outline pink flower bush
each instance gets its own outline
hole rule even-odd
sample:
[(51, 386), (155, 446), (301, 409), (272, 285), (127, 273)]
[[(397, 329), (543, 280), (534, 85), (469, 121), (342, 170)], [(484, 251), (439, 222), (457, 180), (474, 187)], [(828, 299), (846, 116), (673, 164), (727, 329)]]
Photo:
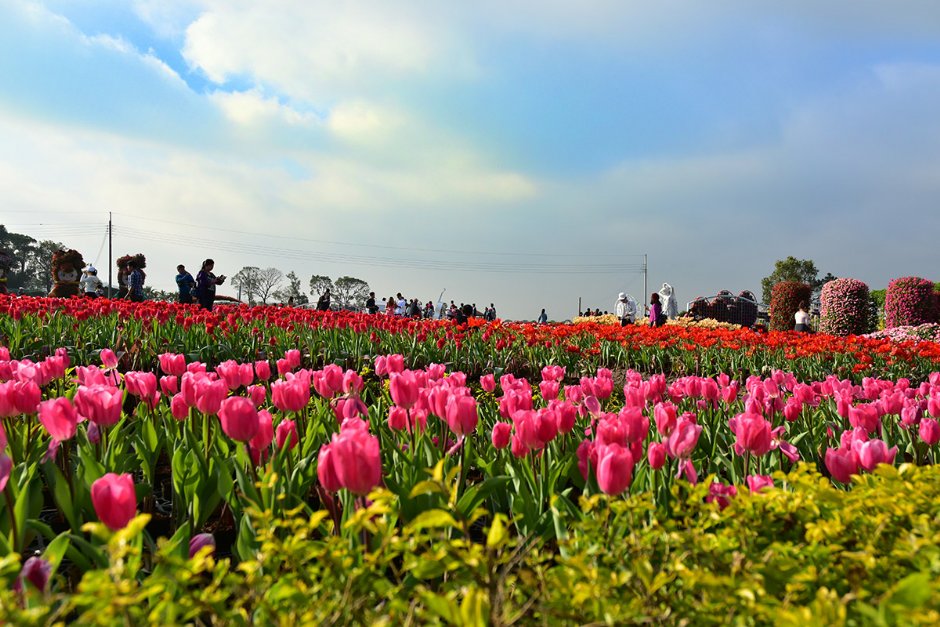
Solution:
[(887, 289), (885, 303), (885, 327), (890, 328), (901, 326), (915, 326), (927, 323), (936, 322), (935, 300), (933, 283), (920, 277), (902, 277), (891, 281)]
[(821, 292), (820, 308), (820, 331), (834, 335), (864, 334), (872, 330), (872, 317), (870, 313), (869, 288), (865, 283), (851, 278), (841, 278), (829, 282), (824, 285)]

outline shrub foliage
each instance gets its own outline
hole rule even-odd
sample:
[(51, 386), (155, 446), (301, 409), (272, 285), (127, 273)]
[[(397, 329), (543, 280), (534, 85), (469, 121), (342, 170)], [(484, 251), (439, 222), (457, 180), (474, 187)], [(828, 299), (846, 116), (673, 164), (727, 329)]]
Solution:
[(770, 329), (779, 331), (792, 330), (794, 326), (794, 315), (802, 302), (809, 303), (812, 291), (811, 286), (805, 283), (786, 281), (777, 283), (773, 288), (770, 306)]
[(858, 280), (850, 278), (841, 278), (829, 282), (824, 285), (821, 292), (820, 331), (835, 335), (845, 335), (870, 333), (873, 329), (871, 302), (868, 285)]
[(902, 277), (891, 281), (888, 286), (885, 301), (885, 328), (891, 328), (899, 326), (915, 326), (936, 321), (937, 314), (933, 283), (920, 277)]

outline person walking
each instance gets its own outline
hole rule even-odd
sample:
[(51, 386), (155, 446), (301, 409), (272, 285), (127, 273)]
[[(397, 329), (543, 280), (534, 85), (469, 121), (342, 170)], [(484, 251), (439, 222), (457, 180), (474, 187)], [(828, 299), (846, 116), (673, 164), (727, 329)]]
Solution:
[(213, 274), (214, 264), (214, 260), (210, 259), (206, 259), (203, 263), (201, 269), (197, 275), (196, 280), (196, 297), (201, 307), (209, 311), (213, 309), (217, 286), (222, 284), (226, 278), (225, 274), (217, 277)]
[(548, 318), (547, 317), (546, 310), (543, 308), (538, 318), (538, 323), (542, 324), (546, 323)]
[(666, 321), (666, 317), (663, 311), (659, 293), (654, 293), (650, 296), (649, 323), (649, 327), (659, 327), (664, 325)]
[(175, 280), (178, 286), (179, 295), (178, 296), (178, 302), (184, 304), (189, 304), (193, 303), (193, 293), (196, 283), (192, 275), (186, 270), (184, 265), (181, 264), (177, 266), (178, 273)]
[(618, 299), (615, 306), (615, 315), (620, 321), (622, 327), (628, 324), (633, 324), (635, 320), (636, 310), (636, 306), (626, 293), (621, 292), (618, 296)]

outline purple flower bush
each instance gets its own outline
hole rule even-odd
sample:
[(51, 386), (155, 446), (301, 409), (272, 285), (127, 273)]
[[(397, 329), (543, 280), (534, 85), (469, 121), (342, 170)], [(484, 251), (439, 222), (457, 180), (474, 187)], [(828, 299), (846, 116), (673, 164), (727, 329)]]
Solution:
[(770, 330), (792, 330), (794, 326), (794, 315), (798, 309), (801, 302), (809, 303), (812, 291), (811, 287), (807, 284), (798, 282), (784, 281), (774, 285), (771, 293), (770, 314)]
[(936, 321), (936, 309), (933, 283), (920, 277), (902, 277), (891, 281), (888, 285), (885, 302), (885, 328), (891, 328), (901, 326), (917, 326)]
[(850, 278), (841, 278), (829, 282), (824, 285), (821, 292), (820, 331), (834, 335), (859, 335), (872, 331), (872, 317), (870, 313), (870, 299), (868, 285), (858, 280)]

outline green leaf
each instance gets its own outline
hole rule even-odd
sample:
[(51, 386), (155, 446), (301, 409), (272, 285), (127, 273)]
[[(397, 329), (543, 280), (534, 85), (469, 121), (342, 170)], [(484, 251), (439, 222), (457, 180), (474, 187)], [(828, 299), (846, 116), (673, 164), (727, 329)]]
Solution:
[(931, 584), (931, 577), (926, 573), (921, 572), (910, 575), (899, 581), (887, 595), (883, 603), (893, 605), (898, 605), (912, 609), (921, 608), (930, 598), (932, 593)]
[(46, 548), (43, 554), (43, 558), (51, 565), (52, 570), (50, 578), (54, 575), (64, 556), (71, 545), (69, 536), (69, 532), (63, 532), (52, 541)]
[(420, 513), (408, 526), (408, 530), (413, 531), (429, 528), (449, 528), (458, 527), (457, 523), (451, 514), (443, 510), (437, 509), (433, 509)]
[(414, 498), (421, 495), (438, 494), (446, 494), (446, 491), (440, 483), (429, 480), (416, 483), (409, 494), (409, 498)]
[(487, 548), (500, 548), (505, 542), (508, 536), (505, 524), (504, 523), (505, 516), (501, 514), (496, 514), (488, 531), (486, 544)]

